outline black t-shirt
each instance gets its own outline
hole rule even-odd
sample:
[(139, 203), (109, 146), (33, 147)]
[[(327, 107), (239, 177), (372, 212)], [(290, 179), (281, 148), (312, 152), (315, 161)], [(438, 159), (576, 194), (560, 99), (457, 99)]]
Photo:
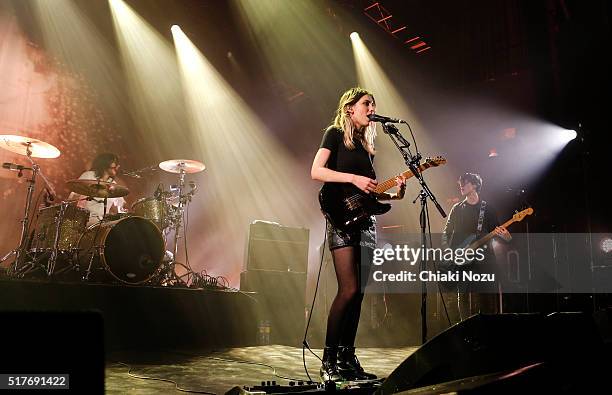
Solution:
[[(465, 200), (454, 205), (450, 212), (446, 226), (444, 230), (443, 237), (452, 249), (460, 247), (465, 239), (469, 236), (477, 233), (478, 220), (482, 201), (481, 200), (473, 206)], [(480, 261), (474, 261), (470, 265), (458, 267), (461, 269), (470, 271), (474, 273), (494, 273), (497, 280), (499, 280), (499, 269), (494, 251), (491, 247), (491, 239), (488, 243), (480, 248), (484, 248), (484, 259)], [(479, 239), (495, 229), (499, 224), (495, 209), (488, 202), (486, 203), (482, 229), (477, 238)], [(457, 289), (462, 291), (495, 292), (497, 288), (497, 282), (462, 282)]]
[(328, 149), (331, 151), (326, 167), (332, 170), (365, 176), (375, 180), (376, 176), (373, 166), (373, 162), (374, 156), (370, 161), (370, 155), (359, 140), (353, 139), (355, 149), (351, 150), (347, 149), (343, 141), (343, 133), (340, 129), (333, 127), (329, 127), (324, 134), (320, 147)]
[[(451, 248), (457, 247), (470, 235), (477, 233), (478, 222), (481, 204), (481, 200), (474, 205), (469, 204), (465, 200), (454, 205), (450, 212), (444, 232)], [(499, 223), (497, 216), (493, 207), (487, 202), (484, 215), (482, 229), (479, 235), (479, 238), (492, 231)]]

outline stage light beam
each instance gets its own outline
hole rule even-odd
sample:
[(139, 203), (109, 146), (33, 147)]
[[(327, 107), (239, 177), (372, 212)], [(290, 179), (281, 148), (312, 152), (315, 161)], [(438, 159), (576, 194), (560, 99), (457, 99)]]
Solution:
[(191, 157), (195, 150), (191, 141), (180, 82), (180, 76), (176, 60), (176, 56), (170, 43), (142, 17), (122, 0), (109, 0), (110, 7), (126, 78), (131, 107), (140, 142), (149, 154), (158, 160), (175, 157)]
[[(433, 138), (429, 138), (427, 131), (419, 121), (419, 117), (412, 109), (411, 101), (417, 99), (417, 93), (410, 97), (401, 94), (397, 88), (398, 84), (390, 79), (389, 75), (385, 72), (359, 35), (351, 37), (351, 41), (359, 85), (373, 92), (377, 105), (376, 113), (408, 120), (417, 140), (419, 150), (426, 155), (440, 155)], [(384, 177), (401, 172), (406, 167), (399, 152), (387, 136), (381, 133), (376, 140), (377, 148), (386, 155), (377, 155), (376, 173)], [(455, 182), (449, 176), (450, 172), (447, 168), (436, 169), (436, 177), (428, 178), (429, 186), (444, 196), (449, 196), (454, 193)], [(395, 220), (418, 225), (418, 220), (408, 206), (402, 206), (402, 215), (407, 215), (407, 219)], [(442, 228), (444, 224), (442, 216), (432, 216), (432, 227)], [(416, 182), (408, 182), (406, 195), (418, 193)], [(405, 137), (410, 138), (409, 131), (403, 126), (401, 131)], [(393, 58), (387, 59), (388, 63), (393, 63)], [(396, 217), (400, 214), (396, 208)], [(408, 69), (406, 74), (410, 74)], [(414, 151), (414, 146), (410, 149)], [(416, 225), (414, 231), (418, 229)]]
[[(353, 73), (347, 72), (353, 67), (350, 56), (350, 48), (346, 42), (347, 34), (338, 34), (337, 24), (330, 17), (330, 7), (325, 2), (298, 0), (293, 1), (271, 0), (230, 0), (230, 4), (240, 21), (238, 25), (265, 66), (264, 70), (258, 77), (266, 80), (270, 86), (277, 86), (280, 82), (285, 88), (284, 99), (289, 103), (302, 92), (306, 98), (311, 98), (310, 116), (327, 120), (330, 115), (327, 103), (337, 102), (339, 91), (355, 84)], [(289, 106), (288, 110), (293, 111), (295, 107)], [(342, 19), (350, 17), (343, 14)]]
[(286, 226), (310, 227), (314, 218), (319, 219), (317, 209), (311, 204), (312, 200), (303, 179), (303, 175), (289, 152), (275, 140), (263, 124), (221, 75), (183, 32), (179, 28), (172, 31), (181, 74), (181, 78), (191, 129), (197, 137), (201, 155), (210, 165), (207, 181), (207, 188), (211, 193), (202, 223), (206, 223), (198, 251), (193, 253), (195, 259), (211, 262), (219, 261), (217, 270), (230, 271), (229, 278), (234, 286), (238, 280), (244, 251), (243, 247), (249, 223), (255, 220), (275, 221)]

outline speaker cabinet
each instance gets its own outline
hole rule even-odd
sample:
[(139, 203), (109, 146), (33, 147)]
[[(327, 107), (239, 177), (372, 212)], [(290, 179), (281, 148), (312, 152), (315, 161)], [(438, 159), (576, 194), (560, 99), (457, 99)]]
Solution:
[(241, 273), (240, 287), (242, 291), (256, 292), (257, 306), (257, 318), (260, 323), (265, 322), (269, 332), (269, 342), (273, 344), (282, 344), (299, 347), (301, 343), (305, 326), (305, 299), (306, 273), (301, 273), (285, 271), (261, 270), (250, 270)]
[(260, 270), (287, 271), (305, 273), (307, 270), (309, 239), (309, 229), (285, 227), (274, 223), (260, 222), (256, 221), (250, 225), (247, 246), (246, 261), (245, 270)]

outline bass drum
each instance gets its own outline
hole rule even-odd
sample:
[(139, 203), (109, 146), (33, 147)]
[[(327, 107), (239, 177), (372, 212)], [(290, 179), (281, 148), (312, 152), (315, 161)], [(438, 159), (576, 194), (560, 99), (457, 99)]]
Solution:
[(89, 272), (86, 279), (92, 281), (106, 281), (109, 273), (115, 280), (128, 284), (142, 284), (149, 280), (159, 268), (165, 252), (164, 240), (160, 231), (154, 223), (142, 217), (133, 216), (123, 218), (113, 221), (100, 222), (89, 226), (81, 237), (78, 244), (78, 257), (79, 269), (83, 274)]

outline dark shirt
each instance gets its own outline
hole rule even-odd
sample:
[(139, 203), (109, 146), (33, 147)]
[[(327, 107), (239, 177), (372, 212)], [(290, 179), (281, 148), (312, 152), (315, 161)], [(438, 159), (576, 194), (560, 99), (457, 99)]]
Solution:
[(374, 156), (370, 161), (370, 155), (358, 139), (352, 139), (356, 149), (350, 150), (344, 145), (343, 138), (343, 131), (334, 127), (329, 127), (324, 134), (320, 147), (328, 149), (331, 151), (326, 167), (332, 170), (365, 176), (375, 180), (376, 176), (373, 166), (373, 162)]
[[(462, 245), (467, 237), (478, 233), (477, 239), (479, 239), (495, 229), (499, 224), (495, 209), (488, 202), (486, 203), (482, 229), (480, 233), (477, 232), (478, 222), (482, 200), (480, 200), (473, 206), (465, 200), (454, 205), (451, 210), (444, 230), (442, 236), (443, 245), (454, 249), (460, 246), (464, 248), (468, 246)], [(484, 259), (477, 265), (473, 264), (463, 268), (476, 272), (491, 273), (497, 271), (496, 259), (494, 251), (491, 247), (491, 240), (487, 244), (479, 248), (484, 248)], [(485, 283), (486, 286), (480, 285), (478, 289), (483, 290), (489, 286), (494, 288), (496, 283)]]
[[(461, 244), (469, 236), (477, 233), (478, 222), (481, 204), (482, 200), (480, 200), (474, 205), (470, 204), (465, 200), (454, 205), (451, 210), (443, 233), (443, 237), (451, 248), (455, 248)], [(482, 229), (478, 237), (479, 238), (489, 233), (497, 226), (499, 226), (499, 222), (494, 208), (487, 202), (484, 215)]]

